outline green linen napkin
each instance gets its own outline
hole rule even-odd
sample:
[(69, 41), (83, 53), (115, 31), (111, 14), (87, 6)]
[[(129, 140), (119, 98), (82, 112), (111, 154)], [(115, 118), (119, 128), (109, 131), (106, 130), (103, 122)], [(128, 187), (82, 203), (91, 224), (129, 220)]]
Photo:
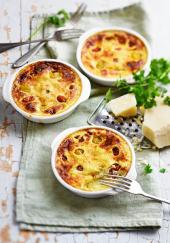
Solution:
[[(130, 230), (136, 228), (153, 227), (157, 227), (161, 226), (162, 218), (162, 206), (160, 203), (138, 196), (125, 193), (121, 193), (115, 196), (110, 196), (98, 199), (88, 199), (77, 196), (67, 190), (61, 185), (57, 181), (53, 174), (50, 163), (51, 151), (50, 145), (53, 139), (62, 131), (67, 128), (78, 126), (87, 125), (87, 119), (103, 96), (106, 92), (106, 88), (101, 86), (93, 85), (91, 96), (89, 100), (83, 103), (75, 110), (73, 114), (63, 121), (53, 124), (39, 124), (28, 122), (24, 147), (17, 187), (17, 202), (16, 213), (17, 219), (22, 229), (35, 230), (54, 232), (92, 232), (120, 230)], [(147, 37), (144, 23), (146, 16), (140, 4), (136, 4), (122, 9), (107, 12), (95, 13), (87, 13), (77, 26), (86, 29), (90, 27), (109, 25), (115, 25), (129, 27), (138, 31)], [(159, 186), (157, 173), (158, 169), (159, 151), (144, 151), (137, 154), (137, 158), (142, 157), (146, 158), (149, 163), (152, 163), (154, 170), (153, 174), (147, 176), (143, 174), (143, 165), (137, 163), (138, 179), (145, 191), (154, 195), (159, 195)], [(58, 57), (75, 65), (75, 54), (77, 41), (69, 41), (71, 42), (54, 43), (50, 43), (50, 51)], [(40, 18), (36, 16), (32, 19), (35, 25)], [(44, 50), (40, 52), (39, 57), (44, 57), (45, 53)], [(51, 27), (48, 31), (52, 31)]]

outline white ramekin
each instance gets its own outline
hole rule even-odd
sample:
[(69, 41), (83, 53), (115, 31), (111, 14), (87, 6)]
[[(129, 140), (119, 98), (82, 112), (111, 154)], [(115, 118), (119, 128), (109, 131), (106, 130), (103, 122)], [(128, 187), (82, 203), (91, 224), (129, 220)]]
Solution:
[[(85, 42), (90, 36), (98, 32), (109, 30), (113, 30), (124, 31), (134, 35), (143, 41), (143, 42), (147, 49), (148, 54), (148, 58), (146, 63), (143, 68), (143, 70), (148, 70), (151, 60), (151, 50), (150, 46), (148, 42), (142, 35), (137, 32), (127, 28), (117, 27), (115, 27), (111, 26), (113, 27), (98, 28), (94, 28), (82, 34), (80, 38), (79, 39), (76, 56), (77, 57), (77, 61), (82, 71), (90, 78), (95, 82), (102, 85), (109, 86), (113, 86), (118, 79), (119, 78), (110, 78), (100, 77), (92, 73), (88, 70), (86, 68), (83, 64), (81, 58), (81, 52)], [(127, 79), (128, 82), (133, 82), (133, 75), (131, 74), (125, 77), (121, 77)]]
[(69, 135), (76, 131), (83, 129), (90, 128), (103, 128), (107, 130), (112, 131), (122, 137), (128, 144), (131, 150), (132, 154), (132, 162), (131, 167), (126, 177), (130, 179), (136, 179), (137, 173), (136, 174), (135, 163), (135, 154), (134, 149), (132, 145), (126, 137), (117, 131), (113, 129), (104, 127), (102, 126), (85, 126), (81, 127), (76, 127), (67, 129), (60, 133), (53, 141), (51, 145), (52, 152), (51, 159), (51, 164), (53, 172), (58, 181), (66, 188), (72, 192), (80, 196), (88, 198), (97, 198), (106, 196), (111, 195), (117, 194), (119, 192), (112, 189), (110, 189), (99, 191), (89, 192), (78, 189), (75, 188), (65, 182), (61, 177), (58, 172), (56, 168), (56, 156), (57, 150), (62, 141)]
[[(3, 86), (3, 96), (4, 100), (8, 102), (22, 115), (29, 120), (40, 123), (52, 123), (60, 121), (64, 119), (70, 115), (78, 105), (88, 99), (90, 95), (91, 87), (90, 83), (87, 77), (86, 77), (78, 70), (75, 67), (68, 63), (57, 59), (41, 59), (34, 61), (27, 64), (20, 68), (12, 75), (8, 77)], [(28, 113), (18, 107), (14, 100), (12, 96), (12, 89), (13, 83), (16, 77), (20, 71), (21, 70), (27, 66), (34, 63), (39, 62), (39, 61), (43, 61), (56, 62), (62, 63), (72, 68), (79, 76), (81, 80), (82, 86), (82, 90), (81, 94), (79, 98), (70, 108), (63, 112), (55, 115), (49, 116), (39, 116)]]

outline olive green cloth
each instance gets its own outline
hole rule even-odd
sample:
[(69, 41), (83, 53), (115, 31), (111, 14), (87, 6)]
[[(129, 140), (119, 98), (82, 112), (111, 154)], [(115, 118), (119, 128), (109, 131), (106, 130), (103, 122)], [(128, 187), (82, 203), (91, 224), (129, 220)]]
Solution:
[[(89, 100), (83, 103), (75, 110), (73, 114), (63, 121), (53, 124), (39, 124), (28, 122), (27, 126), (25, 142), (17, 186), (17, 199), (16, 216), (21, 228), (25, 229), (56, 232), (93, 232), (123, 230), (130, 230), (136, 228), (153, 227), (157, 227), (161, 226), (162, 218), (162, 206), (160, 203), (138, 196), (125, 193), (121, 193), (115, 196), (110, 196), (98, 199), (87, 199), (75, 195), (60, 185), (54, 176), (51, 167), (51, 150), (50, 145), (53, 139), (62, 131), (67, 128), (78, 126), (87, 125), (87, 119), (103, 96), (106, 91), (104, 87), (93, 85), (91, 96)], [(146, 17), (141, 6), (137, 4), (123, 9), (107, 12), (91, 14), (87, 13), (81, 22), (80, 27), (87, 28), (95, 26), (111, 25), (128, 26), (146, 35), (144, 25)], [(145, 151), (137, 154), (137, 157), (145, 157), (147, 161), (153, 164), (154, 169), (154, 173), (150, 175), (143, 175), (143, 165), (139, 165), (137, 169), (138, 173), (138, 180), (145, 191), (154, 195), (159, 195), (158, 177), (157, 173), (158, 169), (159, 151)], [(51, 44), (53, 54), (57, 55), (66, 61), (75, 63), (75, 54), (77, 41), (71, 41), (57, 44), (57, 49), (54, 43)]]

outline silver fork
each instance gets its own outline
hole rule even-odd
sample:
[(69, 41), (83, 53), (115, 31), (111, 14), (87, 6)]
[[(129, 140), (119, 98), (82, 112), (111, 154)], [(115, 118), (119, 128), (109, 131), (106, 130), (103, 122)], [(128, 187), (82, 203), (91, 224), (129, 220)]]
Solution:
[(101, 184), (108, 186), (116, 190), (118, 190), (131, 193), (132, 194), (138, 194), (151, 199), (169, 204), (170, 204), (170, 201), (154, 196), (149, 194), (145, 193), (140, 185), (137, 181), (133, 180), (130, 179), (122, 176), (116, 175), (118, 174), (114, 174), (112, 175), (108, 174), (104, 176), (100, 181)]
[(29, 41), (20, 42), (10, 43), (0, 43), (0, 53), (1, 53), (6, 50), (19, 46), (27, 44), (41, 42), (41, 43), (46, 42), (51, 40), (55, 40), (60, 41), (71, 39), (80, 37), (80, 36), (84, 31), (80, 29), (62, 29), (54, 32), (54, 33), (50, 38), (40, 39)]
[(71, 16), (71, 17), (68, 22), (69, 23), (66, 23), (65, 27), (72, 27), (70, 28), (74, 27), (74, 26), (80, 19), (85, 12), (87, 8), (87, 5), (85, 3), (81, 3), (77, 9)]
[[(12, 68), (16, 68), (20, 67), (25, 64), (26, 64), (28, 60), (30, 60), (31, 57), (38, 53), (39, 50), (43, 47), (46, 42), (43, 42), (41, 41), (22, 56), (13, 63)], [(72, 15), (70, 19), (67, 24), (63, 27), (58, 28), (58, 30), (68, 29), (72, 29), (80, 19), (86, 10), (87, 6), (85, 3), (82, 3)]]

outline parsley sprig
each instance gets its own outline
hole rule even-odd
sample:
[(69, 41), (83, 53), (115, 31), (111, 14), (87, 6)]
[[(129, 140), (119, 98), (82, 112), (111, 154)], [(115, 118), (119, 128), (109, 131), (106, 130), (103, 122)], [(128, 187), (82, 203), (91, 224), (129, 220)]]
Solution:
[(168, 105), (169, 107), (170, 105), (170, 96), (166, 96), (164, 99), (164, 104)]
[(113, 92), (111, 88), (110, 87), (106, 93), (105, 97), (105, 101), (108, 102), (113, 99)]
[(147, 164), (144, 168), (144, 174), (148, 174), (152, 173), (153, 170), (151, 165), (149, 164)]
[(170, 79), (169, 75), (170, 71), (170, 62), (162, 58), (160, 59), (153, 59), (151, 62), (150, 67), (150, 71), (147, 73), (142, 70), (142, 71), (133, 74), (133, 77), (135, 81), (136, 82), (132, 84), (128, 84), (127, 80), (123, 79), (117, 81), (116, 84), (117, 88), (121, 91), (125, 93), (134, 93), (137, 101), (137, 106), (143, 106), (146, 108), (150, 108), (154, 106), (156, 106), (156, 97), (164, 97), (164, 103), (168, 105), (170, 105), (170, 96), (165, 96), (167, 89), (163, 86), (170, 83)]
[(161, 173), (165, 173), (167, 171), (166, 168), (160, 168), (159, 171)]
[[(144, 169), (144, 173), (145, 175), (150, 174), (153, 172), (153, 167), (152, 169), (151, 163), (150, 165), (149, 163), (145, 165)], [(163, 173), (167, 172), (167, 169), (162, 167), (162, 168), (159, 169), (159, 172), (165, 174)]]
[(63, 9), (62, 9), (59, 11), (54, 15), (49, 16), (44, 19), (44, 20), (36, 29), (31, 35), (30, 39), (35, 35), (41, 30), (47, 26), (50, 25), (54, 25), (56, 27), (61, 27), (65, 25), (65, 24), (69, 19), (70, 18), (69, 13), (68, 13)]

